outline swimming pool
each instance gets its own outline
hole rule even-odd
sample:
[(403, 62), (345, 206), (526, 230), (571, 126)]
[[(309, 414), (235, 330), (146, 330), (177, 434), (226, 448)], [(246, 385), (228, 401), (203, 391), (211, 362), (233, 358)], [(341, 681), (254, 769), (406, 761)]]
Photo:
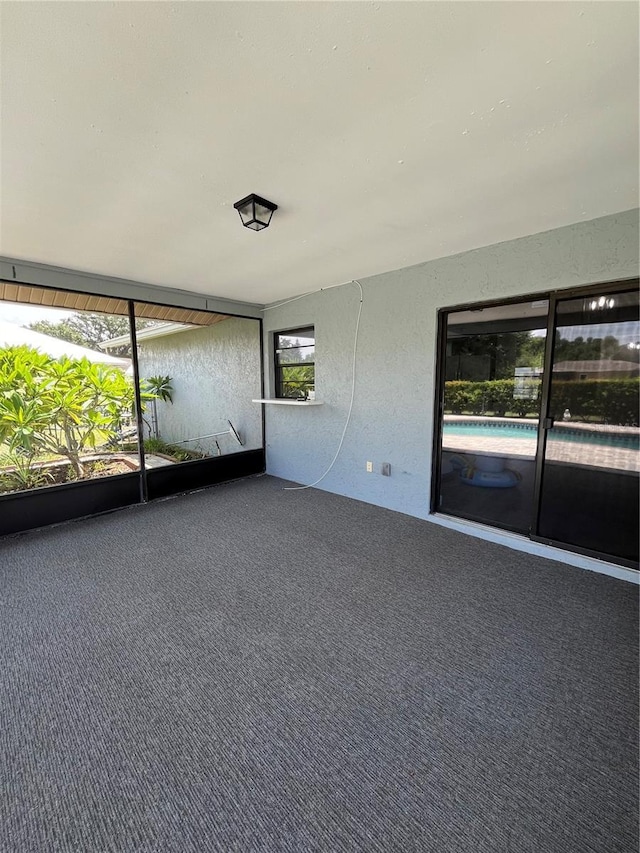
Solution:
[(537, 434), (537, 425), (531, 424), (516, 425), (499, 423), (492, 424), (473, 422), (458, 422), (453, 424), (445, 423), (444, 428), (445, 435), (470, 435), (482, 437), (509, 438), (536, 438)]
[[(564, 423), (560, 423), (549, 435), (549, 440), (585, 444), (590, 444), (635, 450), (640, 449), (640, 431), (621, 427), (617, 428), (603, 426), (599, 429)], [(445, 422), (443, 426), (443, 437), (465, 436), (483, 438), (508, 439), (528, 439), (533, 441), (537, 439), (537, 423), (512, 423), (501, 421), (492, 422), (482, 421), (462, 421)]]

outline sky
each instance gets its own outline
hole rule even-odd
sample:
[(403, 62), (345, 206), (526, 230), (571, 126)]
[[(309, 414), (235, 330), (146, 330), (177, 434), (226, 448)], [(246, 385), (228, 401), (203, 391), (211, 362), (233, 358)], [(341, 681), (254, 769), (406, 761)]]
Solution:
[(0, 320), (17, 324), (23, 326), (27, 326), (39, 320), (47, 320), (54, 322), (70, 316), (75, 312), (59, 309), (43, 308), (36, 306), (27, 306), (9, 302), (4, 302), (0, 301)]
[(629, 322), (607, 323), (600, 323), (587, 326), (572, 326), (560, 328), (559, 330), (563, 339), (571, 341), (578, 337), (589, 338), (599, 338), (603, 339), (608, 336), (616, 337), (621, 345), (627, 345), (638, 342), (640, 338), (640, 332), (637, 321), (627, 321)]

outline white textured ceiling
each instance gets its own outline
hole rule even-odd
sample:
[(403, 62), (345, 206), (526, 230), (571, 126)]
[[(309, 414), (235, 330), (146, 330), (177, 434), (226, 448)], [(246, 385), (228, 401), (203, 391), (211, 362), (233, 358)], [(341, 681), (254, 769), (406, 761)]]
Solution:
[[(638, 206), (638, 4), (622, 2), (512, 3), (281, 2), (79, 3), (2, 2), (2, 158), (1, 251), (4, 255), (260, 303)], [(232, 203), (252, 191), (280, 205), (268, 230), (257, 234), (242, 227)]]

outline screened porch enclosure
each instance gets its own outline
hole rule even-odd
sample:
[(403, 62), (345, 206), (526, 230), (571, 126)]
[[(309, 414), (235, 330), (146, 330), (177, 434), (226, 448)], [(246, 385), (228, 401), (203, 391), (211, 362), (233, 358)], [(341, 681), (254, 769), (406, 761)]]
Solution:
[(262, 418), (250, 401), (262, 391), (260, 320), (212, 312), (40, 287), (0, 281), (0, 533), (11, 533), (134, 504), (264, 470)]

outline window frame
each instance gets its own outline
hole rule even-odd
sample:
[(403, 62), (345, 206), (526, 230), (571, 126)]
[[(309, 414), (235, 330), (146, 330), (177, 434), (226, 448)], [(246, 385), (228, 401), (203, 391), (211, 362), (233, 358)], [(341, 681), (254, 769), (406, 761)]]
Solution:
[[(273, 357), (274, 379), (274, 395), (276, 399), (296, 399), (296, 397), (284, 393), (283, 367), (308, 366), (313, 367), (313, 381), (309, 383), (312, 387), (306, 389), (303, 399), (307, 399), (310, 390), (315, 391), (315, 381), (316, 377), (315, 370), (315, 347), (316, 343), (315, 326), (312, 324), (289, 329), (285, 329), (273, 332)], [(281, 364), (279, 360), (279, 356), (282, 350), (291, 349), (299, 349), (312, 345), (314, 349), (314, 356), (313, 361), (294, 361)], [(313, 338), (313, 344), (307, 344), (296, 347), (282, 347), (279, 340), (283, 337), (297, 337)]]

